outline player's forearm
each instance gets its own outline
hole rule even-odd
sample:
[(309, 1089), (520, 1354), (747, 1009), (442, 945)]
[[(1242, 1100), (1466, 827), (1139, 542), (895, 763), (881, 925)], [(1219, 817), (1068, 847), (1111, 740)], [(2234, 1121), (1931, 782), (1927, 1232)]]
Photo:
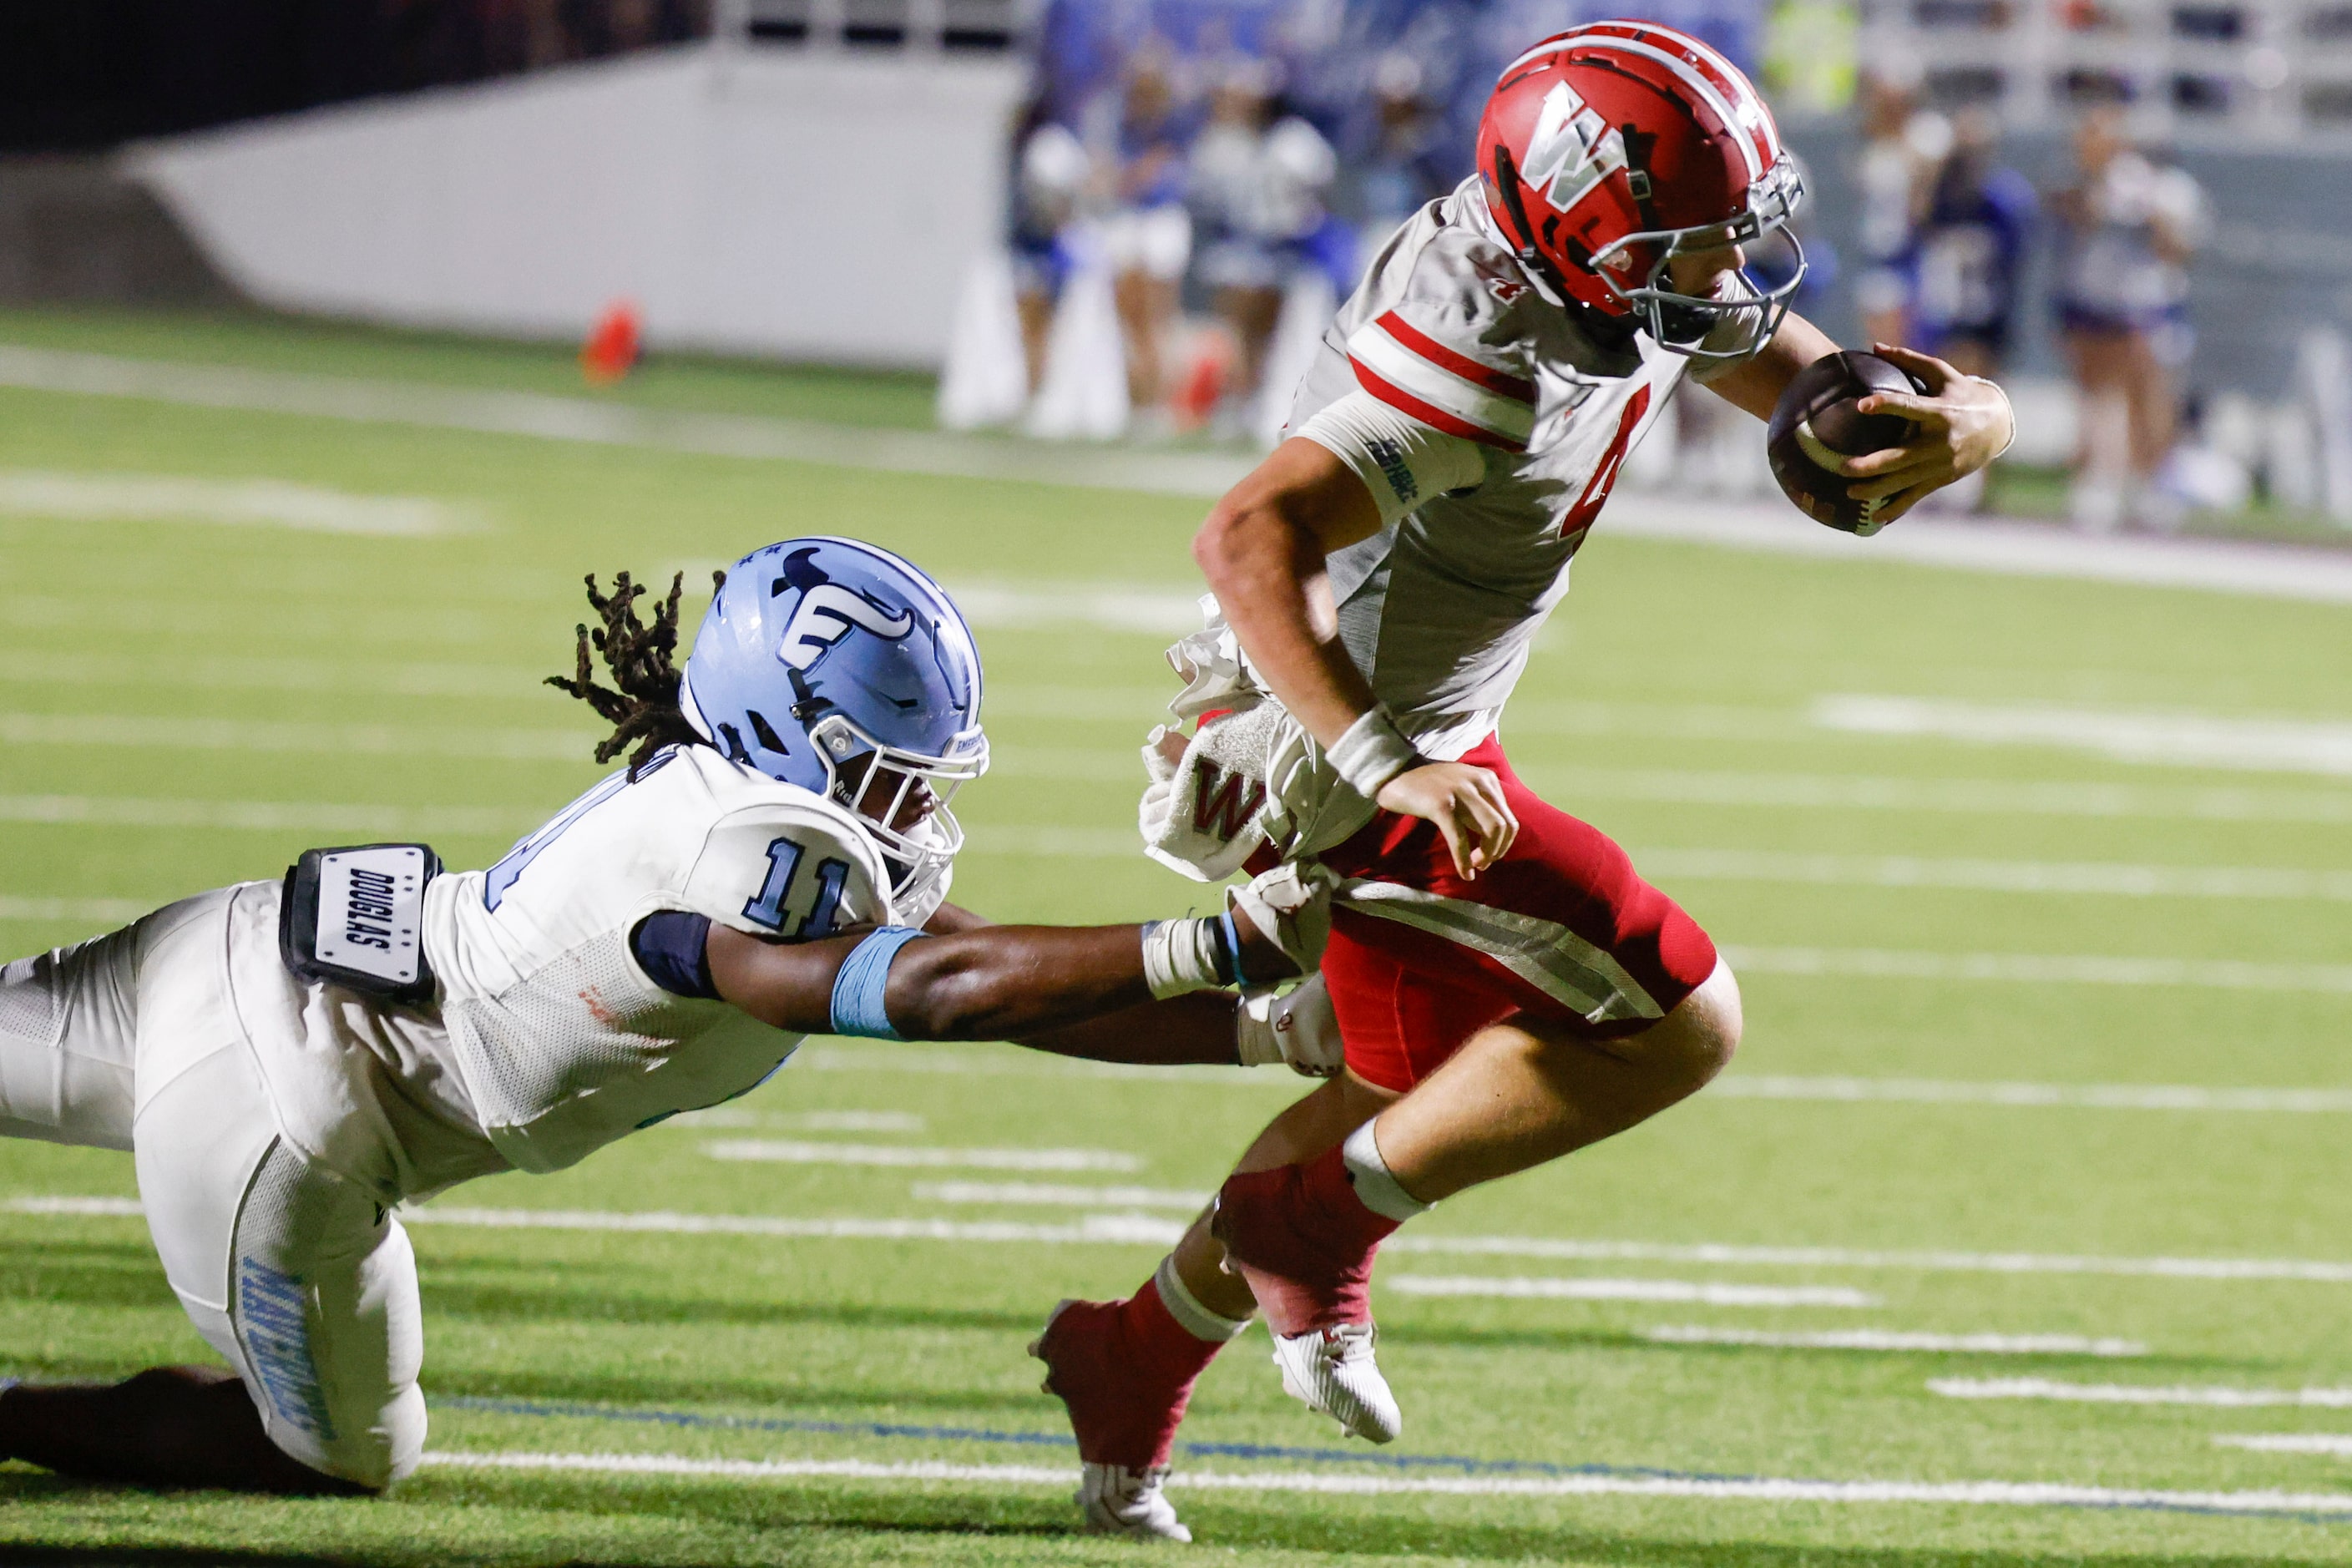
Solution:
[(1836, 342), (1808, 320), (1792, 311), (1784, 316), (1769, 342), (1758, 354), (1727, 374), (1706, 384), (1709, 391), (1760, 419), (1769, 420), (1781, 394), (1801, 368), (1838, 350)]
[(1325, 544), (1280, 493), (1257, 490), (1246, 483), (1218, 504), (1194, 541), (1194, 554), (1229, 624), (1265, 684), (1318, 741), (1329, 745), (1376, 704), (1370, 687), (1349, 657), (1340, 639), (1326, 562)]
[(1151, 1001), (1144, 967), (1139, 928), (1131, 925), (1077, 928), (999, 925), (909, 943), (898, 952), (888, 973), (884, 1005), (894, 1028), (908, 1040), (1026, 1039)]
[(1223, 992), (1202, 992), (1155, 1002), (1017, 1040), (1018, 1044), (1042, 1051), (1097, 1061), (1139, 1065), (1213, 1064), (1232, 1066), (1236, 1060), (1234, 1001)]

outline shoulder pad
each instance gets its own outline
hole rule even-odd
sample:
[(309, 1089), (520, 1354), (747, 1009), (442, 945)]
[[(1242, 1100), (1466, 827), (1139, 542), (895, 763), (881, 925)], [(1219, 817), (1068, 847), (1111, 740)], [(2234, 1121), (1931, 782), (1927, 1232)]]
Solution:
[(738, 768), (747, 778), (713, 823), (688, 877), (686, 895), (692, 908), (716, 921), (753, 935), (803, 939), (822, 937), (845, 925), (893, 922), (888, 875), (877, 845), (850, 812), (806, 790)]

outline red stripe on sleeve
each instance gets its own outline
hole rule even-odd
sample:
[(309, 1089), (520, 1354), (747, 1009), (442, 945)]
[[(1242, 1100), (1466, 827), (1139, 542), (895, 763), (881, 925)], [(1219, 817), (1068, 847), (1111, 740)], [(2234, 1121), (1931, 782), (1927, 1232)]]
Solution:
[(1430, 405), (1386, 381), (1357, 360), (1349, 360), (1359, 383), (1370, 394), (1411, 416), (1443, 432), (1516, 453), (1525, 452), (1525, 445), (1473, 424), (1457, 416)]
[(1534, 383), (1500, 372), (1458, 353), (1423, 333), (1392, 310), (1379, 318), (1374, 324), (1403, 347), (1424, 359), (1493, 393), (1533, 406), (1538, 395)]

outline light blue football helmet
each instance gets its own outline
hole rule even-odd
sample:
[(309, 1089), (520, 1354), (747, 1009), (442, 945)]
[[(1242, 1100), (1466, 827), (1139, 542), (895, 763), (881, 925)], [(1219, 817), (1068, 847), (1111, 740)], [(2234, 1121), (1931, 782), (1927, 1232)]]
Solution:
[[(817, 793), (858, 815), (892, 866), (894, 901), (906, 902), (940, 881), (964, 839), (948, 804), (959, 786), (986, 771), (989, 751), (980, 721), (982, 668), (970, 629), (943, 588), (920, 569), (887, 551), (851, 539), (818, 536), (784, 541), (751, 553), (731, 567), (699, 629), (680, 683), (680, 707), (694, 728), (721, 752), (765, 774)], [(926, 786), (937, 808), (901, 823)]]

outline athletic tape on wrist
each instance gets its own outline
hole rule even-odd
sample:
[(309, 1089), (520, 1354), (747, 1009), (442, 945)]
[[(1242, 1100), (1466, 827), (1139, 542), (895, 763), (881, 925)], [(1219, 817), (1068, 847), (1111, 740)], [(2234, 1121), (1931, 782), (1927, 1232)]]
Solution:
[(900, 948), (927, 933), (914, 928), (887, 926), (876, 930), (854, 949), (837, 973), (831, 997), (831, 1029), (835, 1035), (898, 1041), (903, 1038), (890, 1023), (885, 1008), (885, 994), (889, 968)]
[(2013, 446), (2018, 435), (2018, 426), (2013, 403), (2004, 388), (1988, 376), (1971, 375), (1966, 378), (1990, 387), (1999, 394), (2010, 416), (2011, 428), (2008, 437), (2003, 446), (1990, 460), (1999, 460)]
[(1141, 953), (1146, 982), (1155, 998), (1162, 999), (1225, 984), (1234, 961), (1223, 957), (1219, 950), (1223, 946), (1220, 918), (1171, 920), (1146, 924), (1141, 931)]
[(1422, 761), (1410, 741), (1402, 732), (1384, 704), (1360, 716), (1327, 752), (1331, 766), (1348, 784), (1367, 800), (1373, 800), (1388, 782)]

